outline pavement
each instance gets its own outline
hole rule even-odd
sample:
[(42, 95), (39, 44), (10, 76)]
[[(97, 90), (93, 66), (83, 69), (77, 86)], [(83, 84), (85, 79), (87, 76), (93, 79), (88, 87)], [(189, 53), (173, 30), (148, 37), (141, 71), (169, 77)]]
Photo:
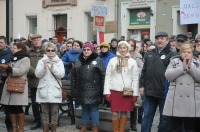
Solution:
[[(68, 115), (63, 115), (61, 118), (60, 122), (60, 126), (57, 128), (57, 132), (78, 132), (81, 130), (76, 129), (76, 126), (75, 125), (71, 125), (70, 118)], [(34, 130), (30, 130), (30, 128), (32, 124), (34, 119), (33, 120), (33, 116), (31, 108), (29, 110), (29, 115), (25, 115), (25, 124), (24, 131), (27, 132), (42, 132), (42, 128)], [(4, 122), (5, 118), (5, 116), (4, 112), (0, 112), (0, 132), (7, 132), (6, 127)], [(159, 114), (158, 110), (157, 110), (154, 120), (152, 127), (152, 128), (151, 132), (157, 132), (157, 128), (159, 123)], [(137, 127), (138, 131), (136, 132), (141, 132), (141, 124), (137, 124)], [(132, 132), (134, 131), (129, 131)]]

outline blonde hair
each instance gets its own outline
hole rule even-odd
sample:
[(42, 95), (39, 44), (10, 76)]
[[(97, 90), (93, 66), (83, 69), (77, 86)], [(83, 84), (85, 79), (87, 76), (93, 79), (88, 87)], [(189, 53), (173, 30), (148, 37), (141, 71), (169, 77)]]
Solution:
[(57, 53), (57, 48), (55, 44), (48, 42), (45, 46), (45, 51), (49, 48), (53, 48)]
[(186, 44), (181, 45), (180, 50), (180, 55), (184, 50), (189, 49), (191, 49), (193, 53), (194, 49), (194, 48), (192, 44), (190, 44), (186, 43)]
[(66, 49), (67, 45), (65, 44), (63, 44), (60, 48), (60, 52), (64, 52), (61, 50), (65, 47)]

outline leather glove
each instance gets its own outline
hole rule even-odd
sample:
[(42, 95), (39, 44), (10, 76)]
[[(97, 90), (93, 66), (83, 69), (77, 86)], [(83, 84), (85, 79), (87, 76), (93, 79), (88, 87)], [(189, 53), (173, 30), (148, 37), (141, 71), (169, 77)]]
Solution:
[(137, 96), (133, 96), (132, 98), (132, 102), (136, 102), (137, 100)]
[(111, 96), (112, 95), (108, 94), (106, 96), (105, 94), (105, 98), (109, 103), (111, 100)]
[(8, 66), (7, 64), (0, 64), (0, 70), (5, 70), (9, 67)]

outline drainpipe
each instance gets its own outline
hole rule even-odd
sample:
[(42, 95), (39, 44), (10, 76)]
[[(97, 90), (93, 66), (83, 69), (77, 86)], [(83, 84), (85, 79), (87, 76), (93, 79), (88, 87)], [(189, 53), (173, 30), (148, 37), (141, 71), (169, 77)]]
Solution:
[(117, 24), (117, 33), (115, 33), (115, 38), (118, 38), (118, 11), (119, 7), (118, 9), (119, 5), (118, 7), (119, 1), (120, 0), (115, 0), (115, 20)]
[(9, 3), (10, 0), (6, 0), (6, 35), (8, 45), (9, 43), (9, 5), (10, 1)]

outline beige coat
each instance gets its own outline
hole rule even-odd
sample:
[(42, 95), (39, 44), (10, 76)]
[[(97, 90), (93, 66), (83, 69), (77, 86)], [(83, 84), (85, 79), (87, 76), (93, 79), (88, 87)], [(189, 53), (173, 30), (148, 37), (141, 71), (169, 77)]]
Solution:
[[(7, 84), (7, 80), (6, 80), (3, 90), (2, 96), (1, 99), (1, 104), (8, 105), (28, 105), (28, 83), (26, 80), (26, 83), (24, 93), (20, 93), (8, 92), (6, 90)], [(12, 67), (12, 71), (13, 71), (12, 75), (15, 77), (19, 77), (27, 80), (27, 74), (29, 70), (30, 66), (30, 59), (27, 57), (25, 57), (15, 62), (13, 62), (10, 64)]]
[(200, 117), (200, 67), (200, 63), (198, 59), (193, 59), (193, 63), (191, 64), (191, 68), (187, 71), (184, 70), (182, 61), (177, 57), (173, 57), (165, 73), (166, 79), (170, 81), (170, 84), (166, 99), (165, 105), (164, 107), (163, 114), (168, 116), (185, 117)]

